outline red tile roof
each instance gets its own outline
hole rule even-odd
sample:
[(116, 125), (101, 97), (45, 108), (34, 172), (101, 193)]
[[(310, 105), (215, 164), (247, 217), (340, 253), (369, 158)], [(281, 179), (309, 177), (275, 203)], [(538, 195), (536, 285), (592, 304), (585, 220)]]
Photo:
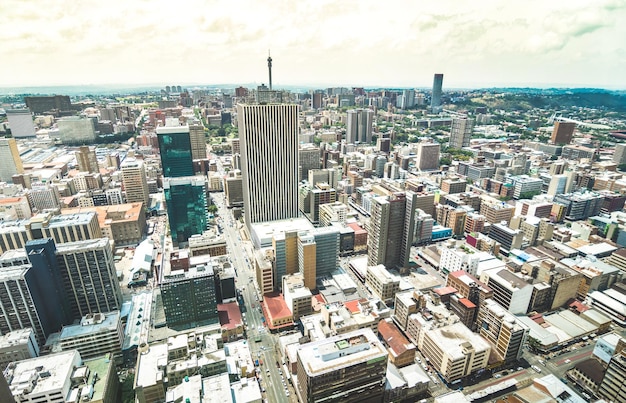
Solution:
[(396, 325), (392, 321), (382, 320), (378, 323), (378, 330), (381, 337), (386, 343), (396, 356), (398, 356), (411, 349), (415, 349), (414, 345), (411, 344), (409, 340), (405, 337)]
[(473, 309), (477, 307), (476, 306), (473, 302), (466, 298), (459, 298), (459, 302), (469, 309)]
[(358, 313), (361, 311), (359, 307), (359, 300), (353, 300), (351, 301), (346, 301), (344, 304), (345, 307), (353, 314)]
[(445, 287), (441, 287), (433, 289), (434, 292), (441, 296), (444, 295), (453, 294), (457, 292), (458, 291), (454, 288), (449, 286)]
[(225, 304), (218, 304), (217, 308), (219, 317), (220, 323), (223, 329), (230, 330), (234, 329), (238, 326), (242, 326), (242, 318), (241, 313), (238, 306), (236, 302), (233, 302)]
[(351, 224), (347, 224), (350, 228), (354, 230), (355, 234), (355, 235), (367, 233), (368, 232), (357, 223), (349, 223)]

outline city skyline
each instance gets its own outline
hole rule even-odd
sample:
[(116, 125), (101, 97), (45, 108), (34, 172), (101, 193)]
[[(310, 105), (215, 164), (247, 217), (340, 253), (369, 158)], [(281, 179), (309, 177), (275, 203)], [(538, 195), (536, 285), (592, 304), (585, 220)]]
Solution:
[(287, 2), (278, 4), (261, 1), (234, 3), (197, 0), (178, 4), (175, 11), (159, 2), (118, 2), (98, 3), (85, 8), (71, 1), (57, 1), (53, 7), (41, 1), (25, 2), (8, 0), (0, 5), (4, 21), (0, 28), (5, 52), (0, 70), (0, 86), (82, 85), (170, 83), (183, 84), (269, 83), (266, 59), (270, 48), (273, 61), (273, 83), (275, 87), (298, 85), (319, 85), (431, 87), (433, 73), (445, 73), (444, 88), (471, 88), (496, 86), (581, 87), (626, 88), (626, 47), (620, 38), (626, 37), (626, 26), (618, 23), (626, 16), (626, 3), (612, 0), (598, 1), (591, 7), (584, 1), (525, 2), (524, 7), (512, 3), (493, 0), (469, 3), (449, 1), (435, 5), (401, 1), (374, 4), (353, 1)]

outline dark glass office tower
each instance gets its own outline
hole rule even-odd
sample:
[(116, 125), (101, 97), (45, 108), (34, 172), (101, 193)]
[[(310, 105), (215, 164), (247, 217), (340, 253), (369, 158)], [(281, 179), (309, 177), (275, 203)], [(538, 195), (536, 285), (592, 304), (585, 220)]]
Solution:
[(158, 127), (156, 131), (159, 144), (163, 172), (163, 176), (167, 178), (190, 176), (194, 175), (193, 169), (191, 145), (189, 130), (189, 126), (166, 126), (164, 127)]
[(33, 295), (36, 304), (41, 307), (40, 318), (45, 333), (49, 334), (60, 330), (63, 325), (72, 323), (72, 317), (66, 290), (63, 281), (62, 272), (58, 264), (56, 253), (56, 246), (54, 240), (50, 238), (41, 239), (28, 241), (25, 247), (26, 252), (34, 272), (35, 288), (39, 291)]
[(206, 192), (206, 182), (203, 176), (192, 176), (181, 178), (164, 178), (164, 190), (170, 228), (172, 239), (175, 244), (186, 243), (191, 235), (197, 234), (201, 234), (207, 229), (208, 221), (207, 199)]

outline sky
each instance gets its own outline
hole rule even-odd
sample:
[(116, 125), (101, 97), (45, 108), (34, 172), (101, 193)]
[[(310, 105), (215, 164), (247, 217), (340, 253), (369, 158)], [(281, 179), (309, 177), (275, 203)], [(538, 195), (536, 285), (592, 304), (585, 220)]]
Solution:
[(444, 73), (444, 88), (474, 88), (495, 86), (578, 87), (626, 88), (626, 0), (387, 0), (381, 1), (359, 0), (177, 0), (111, 0), (90, 2), (75, 0), (0, 0), (0, 87), (59, 85), (116, 84), (132, 85), (155, 84), (164, 85), (268, 83), (267, 57), (271, 48), (274, 88), (282, 85), (368, 87), (431, 87), (434, 73)]

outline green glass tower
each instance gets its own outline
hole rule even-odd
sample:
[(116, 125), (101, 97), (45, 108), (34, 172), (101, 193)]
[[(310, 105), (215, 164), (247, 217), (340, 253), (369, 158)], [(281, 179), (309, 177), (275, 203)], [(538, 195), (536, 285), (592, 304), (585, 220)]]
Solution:
[(159, 145), (163, 174), (164, 178), (169, 178), (190, 176), (194, 175), (193, 169), (191, 145), (189, 130), (189, 126), (165, 126), (163, 127), (158, 127), (156, 131)]
[(172, 240), (175, 244), (186, 243), (191, 235), (197, 234), (201, 234), (206, 230), (208, 223), (207, 196), (206, 195), (206, 183), (204, 177), (200, 176), (196, 177), (170, 178), (164, 178), (164, 190)]

